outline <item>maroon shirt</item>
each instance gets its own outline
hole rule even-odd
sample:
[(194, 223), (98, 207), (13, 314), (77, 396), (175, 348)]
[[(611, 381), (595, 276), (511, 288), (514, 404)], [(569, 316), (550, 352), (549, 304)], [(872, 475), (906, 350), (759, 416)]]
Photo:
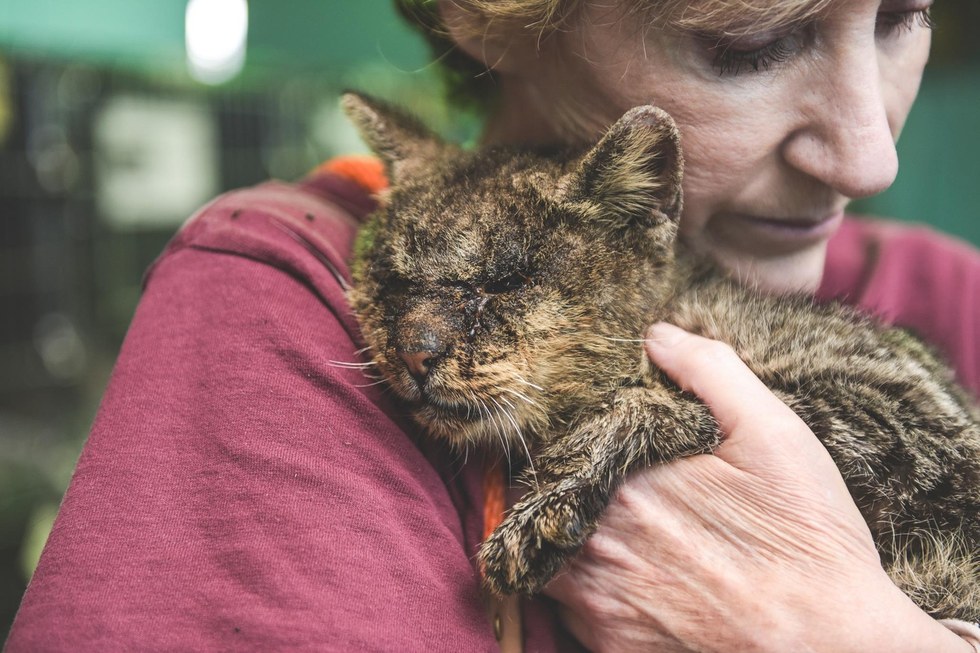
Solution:
[[(273, 183), (227, 194), (206, 207), (183, 228), (149, 272), (144, 293), (53, 530), (7, 641), (7, 652), (151, 650), (496, 651), (496, 643), (483, 608), (474, 558), (481, 531), (481, 462), (471, 454), (467, 463), (422, 444), (381, 387), (338, 362), (359, 361), (356, 326), (343, 297), (346, 260), (359, 219), (373, 207), (365, 192), (346, 179), (325, 173), (301, 186)], [(972, 249), (924, 230), (848, 221), (832, 246), (822, 296), (841, 296), (918, 330), (954, 359), (966, 385), (980, 390), (978, 351), (980, 256)], [(526, 651), (569, 651), (577, 648), (558, 626), (547, 598), (524, 602)]]

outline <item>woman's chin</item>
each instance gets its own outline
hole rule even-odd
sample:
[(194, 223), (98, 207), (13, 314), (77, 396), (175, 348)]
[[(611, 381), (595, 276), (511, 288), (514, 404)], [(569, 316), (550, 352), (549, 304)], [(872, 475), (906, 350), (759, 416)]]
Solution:
[(827, 241), (822, 241), (809, 247), (793, 252), (764, 257), (742, 253), (736, 250), (725, 249), (712, 251), (708, 253), (739, 282), (771, 294), (814, 293), (819, 286), (823, 273), (827, 250)]

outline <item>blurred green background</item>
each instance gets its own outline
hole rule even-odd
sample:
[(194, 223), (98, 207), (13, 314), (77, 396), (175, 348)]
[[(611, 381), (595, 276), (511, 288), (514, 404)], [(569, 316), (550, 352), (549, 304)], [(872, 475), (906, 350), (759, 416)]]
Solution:
[[(398, 101), (459, 140), (473, 134), (475, 121), (443, 106), (439, 81), (422, 40), (402, 25), (388, 0), (250, 0), (244, 68), (227, 82), (206, 84), (191, 74), (185, 40), (186, 0), (0, 0), (0, 642), (6, 633), (55, 514), (138, 297), (142, 272), (194, 208), (218, 192), (273, 177), (294, 179), (329, 156), (361, 147), (336, 107), (339, 90), (353, 86)], [(933, 14), (938, 23), (931, 66), (899, 147), (902, 164), (897, 183), (887, 194), (861, 203), (861, 211), (929, 223), (980, 246), (980, 38), (980, 4), (974, 0), (939, 0)]]

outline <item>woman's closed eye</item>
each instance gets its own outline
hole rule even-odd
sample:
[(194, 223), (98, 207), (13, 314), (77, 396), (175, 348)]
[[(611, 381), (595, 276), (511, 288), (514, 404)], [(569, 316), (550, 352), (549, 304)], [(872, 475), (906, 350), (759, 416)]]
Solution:
[(765, 35), (727, 40), (719, 38), (708, 48), (714, 58), (712, 64), (718, 71), (721, 76), (736, 76), (743, 71), (762, 72), (769, 70), (773, 66), (785, 62), (800, 52), (807, 46), (809, 38), (806, 30), (802, 29), (783, 35)]
[(876, 24), (876, 34), (880, 39), (911, 31), (917, 28), (933, 29), (935, 25), (930, 15), (931, 3), (930, 5), (912, 9), (889, 11), (882, 11), (878, 13)]
[[(736, 76), (743, 72), (765, 72), (769, 69), (793, 58), (808, 48), (816, 38), (821, 27), (818, 20), (783, 32), (765, 32), (755, 35), (745, 35), (736, 37), (703, 35), (699, 37), (713, 58), (712, 65), (721, 76)], [(934, 29), (934, 24), (930, 14), (932, 0), (897, 0), (890, 2), (885, 1), (876, 16), (875, 25), (875, 36), (879, 39), (893, 38), (919, 28)]]

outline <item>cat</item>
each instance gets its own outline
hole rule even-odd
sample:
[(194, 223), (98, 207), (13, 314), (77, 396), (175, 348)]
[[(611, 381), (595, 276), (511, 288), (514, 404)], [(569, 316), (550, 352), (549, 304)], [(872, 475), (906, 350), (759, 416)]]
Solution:
[(808, 424), (833, 457), (872, 532), (884, 566), (894, 581), (931, 615), (972, 620), (980, 618), (980, 423), (974, 399), (952, 381), (952, 373), (920, 342), (904, 331), (884, 327), (844, 306), (816, 304), (809, 296), (771, 297), (740, 285), (712, 264), (684, 253), (675, 238), (681, 207), (682, 157), (677, 129), (668, 114), (649, 105), (630, 110), (585, 151), (543, 151), (498, 147), (466, 151), (441, 141), (414, 118), (378, 100), (348, 92), (342, 105), (385, 168), (392, 184), (355, 242), (349, 298), (377, 370), (420, 426), (432, 436), (459, 448), (482, 446), (522, 453), (534, 464), (530, 488), (480, 549), (486, 587), (496, 594), (536, 593), (587, 540), (620, 480), (632, 470), (679, 457), (711, 452), (720, 442), (719, 428), (705, 405), (669, 381), (643, 354), (641, 335), (649, 324), (662, 320), (730, 344), (758, 377)]

